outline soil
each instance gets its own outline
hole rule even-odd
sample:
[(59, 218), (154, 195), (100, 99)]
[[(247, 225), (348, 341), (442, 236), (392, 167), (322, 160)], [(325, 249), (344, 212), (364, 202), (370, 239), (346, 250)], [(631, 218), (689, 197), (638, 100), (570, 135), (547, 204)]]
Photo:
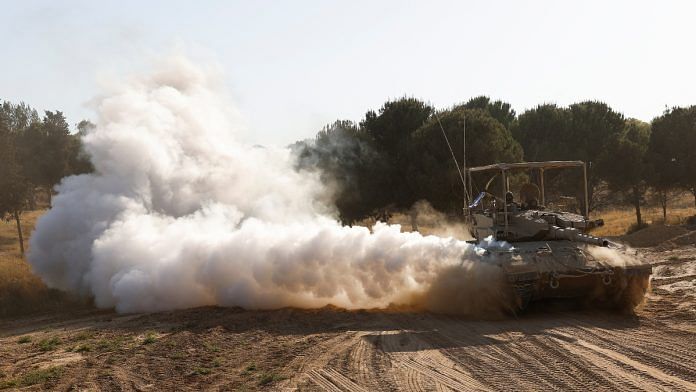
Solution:
[(640, 250), (654, 267), (652, 286), (644, 305), (630, 314), (584, 309), (572, 309), (566, 304), (539, 304), (521, 317), (487, 321), (400, 310), (348, 311), (330, 307), (314, 310), (287, 309), (264, 311), (211, 307), (153, 314), (121, 315), (107, 311), (51, 312), (35, 316), (0, 320), (0, 387), (33, 390), (202, 390), (412, 391), (531, 390), (696, 390), (696, 249), (694, 232), (683, 228)]

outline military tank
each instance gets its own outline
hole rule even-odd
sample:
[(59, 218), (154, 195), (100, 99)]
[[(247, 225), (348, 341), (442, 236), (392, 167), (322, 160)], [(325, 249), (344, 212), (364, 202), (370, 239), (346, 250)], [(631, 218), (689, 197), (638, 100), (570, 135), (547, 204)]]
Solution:
[[(465, 169), (468, 180), (468, 195), (474, 195), (472, 175), (490, 177), (476, 198), (465, 207), (465, 216), (476, 246), (480, 247), (486, 261), (497, 264), (503, 269), (514, 304), (513, 311), (524, 310), (533, 301), (551, 298), (572, 298), (619, 308), (632, 308), (641, 302), (648, 287), (652, 269), (650, 265), (642, 263), (633, 256), (627, 254), (627, 249), (607, 239), (590, 235), (589, 230), (604, 224), (602, 220), (590, 220), (587, 205), (587, 170), (583, 161), (550, 161), (546, 162), (503, 163)], [(584, 195), (583, 212), (564, 211), (546, 205), (544, 184), (545, 170), (579, 168), (583, 175)], [(536, 183), (528, 182), (521, 186), (517, 196), (510, 190), (510, 178), (515, 175), (515, 171), (526, 171)]]

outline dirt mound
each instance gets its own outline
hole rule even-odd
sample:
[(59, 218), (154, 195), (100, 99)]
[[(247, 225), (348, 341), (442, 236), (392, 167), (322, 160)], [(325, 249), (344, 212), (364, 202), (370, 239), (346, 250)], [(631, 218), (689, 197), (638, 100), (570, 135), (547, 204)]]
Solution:
[(690, 232), (689, 230), (682, 226), (657, 225), (653, 225), (648, 227), (626, 235), (619, 237), (621, 241), (633, 247), (637, 247), (641, 248), (646, 247), (653, 247), (673, 239), (684, 235)]

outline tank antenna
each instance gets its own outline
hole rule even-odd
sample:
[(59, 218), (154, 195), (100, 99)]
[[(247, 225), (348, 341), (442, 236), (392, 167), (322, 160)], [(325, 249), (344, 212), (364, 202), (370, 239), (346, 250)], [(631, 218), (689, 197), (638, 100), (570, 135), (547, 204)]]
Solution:
[(467, 193), (466, 184), (463, 176), (462, 171), (454, 153), (443, 126), (442, 125), (439, 117), (437, 113), (434, 113), (436, 119), (438, 123), (443, 135), (450, 152), (453, 160), (455, 164), (462, 184), (464, 188), (465, 202), (467, 198)]
[(465, 210), (468, 206), (468, 204), (470, 197), (466, 183), (466, 178), (467, 174), (466, 169), (466, 116), (467, 115), (463, 114), (463, 155), (462, 170), (463, 174), (464, 192), (464, 206)]

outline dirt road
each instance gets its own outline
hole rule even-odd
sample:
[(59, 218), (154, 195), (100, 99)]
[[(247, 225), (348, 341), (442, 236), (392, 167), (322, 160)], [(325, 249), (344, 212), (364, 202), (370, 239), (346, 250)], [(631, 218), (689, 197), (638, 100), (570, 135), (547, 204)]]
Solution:
[(54, 314), (0, 321), (0, 386), (7, 388), (74, 390), (244, 390), (405, 391), (490, 390), (696, 390), (696, 248), (691, 240), (683, 238), (643, 250), (655, 268), (654, 286), (645, 306), (632, 316), (586, 310), (534, 309), (520, 318), (497, 321), (475, 321), (439, 315), (390, 311), (345, 311), (340, 309), (255, 311), (224, 308), (205, 308), (145, 315), (120, 315), (90, 310), (68, 314)]

